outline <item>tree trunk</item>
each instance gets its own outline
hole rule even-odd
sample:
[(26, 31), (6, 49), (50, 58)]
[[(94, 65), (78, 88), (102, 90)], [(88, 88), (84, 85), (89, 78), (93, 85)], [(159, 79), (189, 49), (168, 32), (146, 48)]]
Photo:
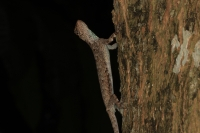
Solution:
[(113, 21), (116, 31), (118, 31), (117, 37), (119, 70), (121, 83), (122, 100), (128, 104), (123, 114), (123, 122), (122, 127), (123, 133), (200, 133), (200, 93), (199, 89), (200, 85), (200, 73), (199, 69), (200, 61), (200, 0), (114, 0)]

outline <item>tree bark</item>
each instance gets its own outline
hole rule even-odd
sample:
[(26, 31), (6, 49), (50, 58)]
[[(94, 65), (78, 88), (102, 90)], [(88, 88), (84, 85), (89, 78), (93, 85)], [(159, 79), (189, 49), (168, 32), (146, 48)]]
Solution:
[(122, 127), (123, 133), (196, 133), (200, 132), (200, 93), (199, 89), (200, 85), (200, 73), (199, 69), (200, 59), (200, 0), (114, 0), (114, 9), (112, 12), (115, 29), (118, 33), (117, 35), (118, 51), (119, 73), (120, 73), (122, 100), (126, 102), (127, 106), (123, 114), (123, 122)]

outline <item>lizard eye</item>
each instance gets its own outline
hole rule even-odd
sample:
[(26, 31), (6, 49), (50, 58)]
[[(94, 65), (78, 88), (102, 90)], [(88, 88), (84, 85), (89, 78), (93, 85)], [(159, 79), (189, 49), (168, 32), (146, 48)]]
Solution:
[(80, 33), (80, 31), (79, 33), (77, 29), (75, 29), (74, 32), (75, 34), (79, 35)]

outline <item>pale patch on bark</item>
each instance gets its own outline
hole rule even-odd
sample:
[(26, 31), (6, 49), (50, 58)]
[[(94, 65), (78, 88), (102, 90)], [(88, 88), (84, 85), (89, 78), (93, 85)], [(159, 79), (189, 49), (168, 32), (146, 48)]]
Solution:
[(172, 50), (171, 48), (172, 52), (173, 53), (176, 47), (177, 50), (180, 46), (180, 44), (178, 40), (178, 36), (176, 34), (172, 40), (171, 44), (172, 46)]
[(199, 67), (200, 61), (200, 39), (195, 45), (194, 51), (192, 55), (193, 59), (194, 59), (194, 63), (195, 67)]
[[(174, 65), (173, 72), (177, 74), (177, 73), (181, 72), (180, 71), (181, 66), (184, 66), (187, 61), (188, 56), (188, 52), (187, 48), (189, 40), (192, 35), (192, 33), (190, 31), (186, 30), (183, 27), (183, 43), (181, 44), (181, 48), (179, 52), (179, 54), (176, 59), (176, 64)], [(171, 43), (172, 47), (172, 51), (173, 53), (175, 46), (177, 49), (180, 45), (180, 42), (178, 40), (177, 35), (175, 35), (174, 38), (173, 38)]]

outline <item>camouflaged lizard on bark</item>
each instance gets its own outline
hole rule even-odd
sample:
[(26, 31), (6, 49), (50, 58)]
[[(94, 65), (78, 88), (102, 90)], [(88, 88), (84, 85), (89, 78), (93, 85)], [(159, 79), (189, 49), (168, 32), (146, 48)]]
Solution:
[(113, 44), (114, 45), (109, 45), (109, 43), (111, 43), (116, 36), (114, 32), (108, 39), (98, 38), (88, 27), (83, 21), (79, 20), (78, 20), (74, 31), (76, 35), (77, 35), (84, 41), (89, 45), (93, 52), (96, 62), (96, 66), (97, 68), (99, 81), (101, 90), (102, 96), (106, 109), (107, 112), (111, 121), (112, 126), (114, 131), (114, 133), (119, 133), (119, 129), (117, 120), (115, 114), (115, 109), (117, 109), (121, 112), (122, 112), (121, 107), (122, 106), (118, 99), (114, 93), (113, 86), (113, 82), (111, 69), (110, 60), (109, 50), (116, 49), (117, 47), (117, 43)]

